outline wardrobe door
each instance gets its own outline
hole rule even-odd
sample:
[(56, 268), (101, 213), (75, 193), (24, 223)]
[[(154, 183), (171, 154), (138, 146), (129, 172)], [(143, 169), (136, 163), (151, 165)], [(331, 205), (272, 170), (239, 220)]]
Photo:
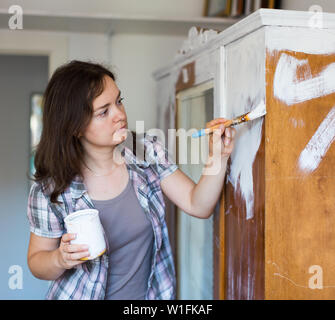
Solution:
[[(213, 217), (206, 219), (199, 219), (191, 216), (178, 209), (177, 218), (177, 267), (178, 299), (213, 299)], [(177, 96), (177, 111), (176, 115), (177, 135), (177, 159), (180, 169), (192, 179), (196, 184), (201, 176), (203, 167), (208, 155), (208, 137), (203, 137), (196, 139), (191, 137), (192, 129), (200, 129), (204, 127), (208, 121), (213, 119), (213, 83), (206, 83), (196, 87), (179, 92)]]

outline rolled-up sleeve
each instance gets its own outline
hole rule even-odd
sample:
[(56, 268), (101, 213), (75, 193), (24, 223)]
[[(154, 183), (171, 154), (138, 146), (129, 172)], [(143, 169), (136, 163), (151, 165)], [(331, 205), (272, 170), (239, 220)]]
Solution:
[(152, 149), (150, 153), (154, 160), (154, 168), (160, 180), (162, 180), (174, 172), (178, 169), (178, 167), (174, 161), (173, 162), (172, 156), (167, 149), (155, 136), (150, 138), (151, 143), (151, 147)]
[(56, 216), (50, 208), (48, 201), (42, 190), (41, 184), (34, 182), (30, 190), (28, 199), (27, 216), (29, 221), (30, 227), (30, 231), (35, 234), (39, 236), (50, 238), (57, 238), (61, 237), (63, 233), (63, 229)]

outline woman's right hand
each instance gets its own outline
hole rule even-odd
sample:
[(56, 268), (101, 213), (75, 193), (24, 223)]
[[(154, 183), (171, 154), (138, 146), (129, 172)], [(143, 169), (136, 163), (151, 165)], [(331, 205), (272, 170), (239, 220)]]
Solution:
[(70, 241), (75, 239), (75, 234), (67, 233), (62, 236), (59, 248), (58, 249), (58, 260), (61, 267), (66, 269), (70, 269), (77, 265), (84, 263), (87, 260), (79, 260), (90, 256), (87, 245), (71, 244)]

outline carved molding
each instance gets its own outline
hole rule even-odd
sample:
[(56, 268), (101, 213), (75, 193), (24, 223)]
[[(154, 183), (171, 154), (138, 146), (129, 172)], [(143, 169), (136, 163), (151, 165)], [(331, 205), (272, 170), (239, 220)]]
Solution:
[(176, 59), (180, 57), (185, 55), (190, 52), (205, 45), (211, 40), (217, 37), (218, 33), (218, 31), (205, 29), (206, 30), (202, 29), (197, 30), (199, 29), (195, 26), (191, 28), (190, 29), (188, 33), (188, 38), (184, 41), (182, 46), (175, 57)]

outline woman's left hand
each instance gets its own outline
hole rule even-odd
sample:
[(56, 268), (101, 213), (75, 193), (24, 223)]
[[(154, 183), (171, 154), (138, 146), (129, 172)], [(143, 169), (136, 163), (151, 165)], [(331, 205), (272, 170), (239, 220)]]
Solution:
[(214, 130), (213, 134), (210, 134), (209, 143), (209, 156), (213, 156), (215, 157), (220, 156), (222, 158), (228, 159), (233, 150), (234, 146), (234, 138), (236, 131), (234, 128), (225, 128), (223, 123), (228, 120), (220, 117), (206, 123), (206, 128), (209, 128), (221, 124), (219, 128)]

